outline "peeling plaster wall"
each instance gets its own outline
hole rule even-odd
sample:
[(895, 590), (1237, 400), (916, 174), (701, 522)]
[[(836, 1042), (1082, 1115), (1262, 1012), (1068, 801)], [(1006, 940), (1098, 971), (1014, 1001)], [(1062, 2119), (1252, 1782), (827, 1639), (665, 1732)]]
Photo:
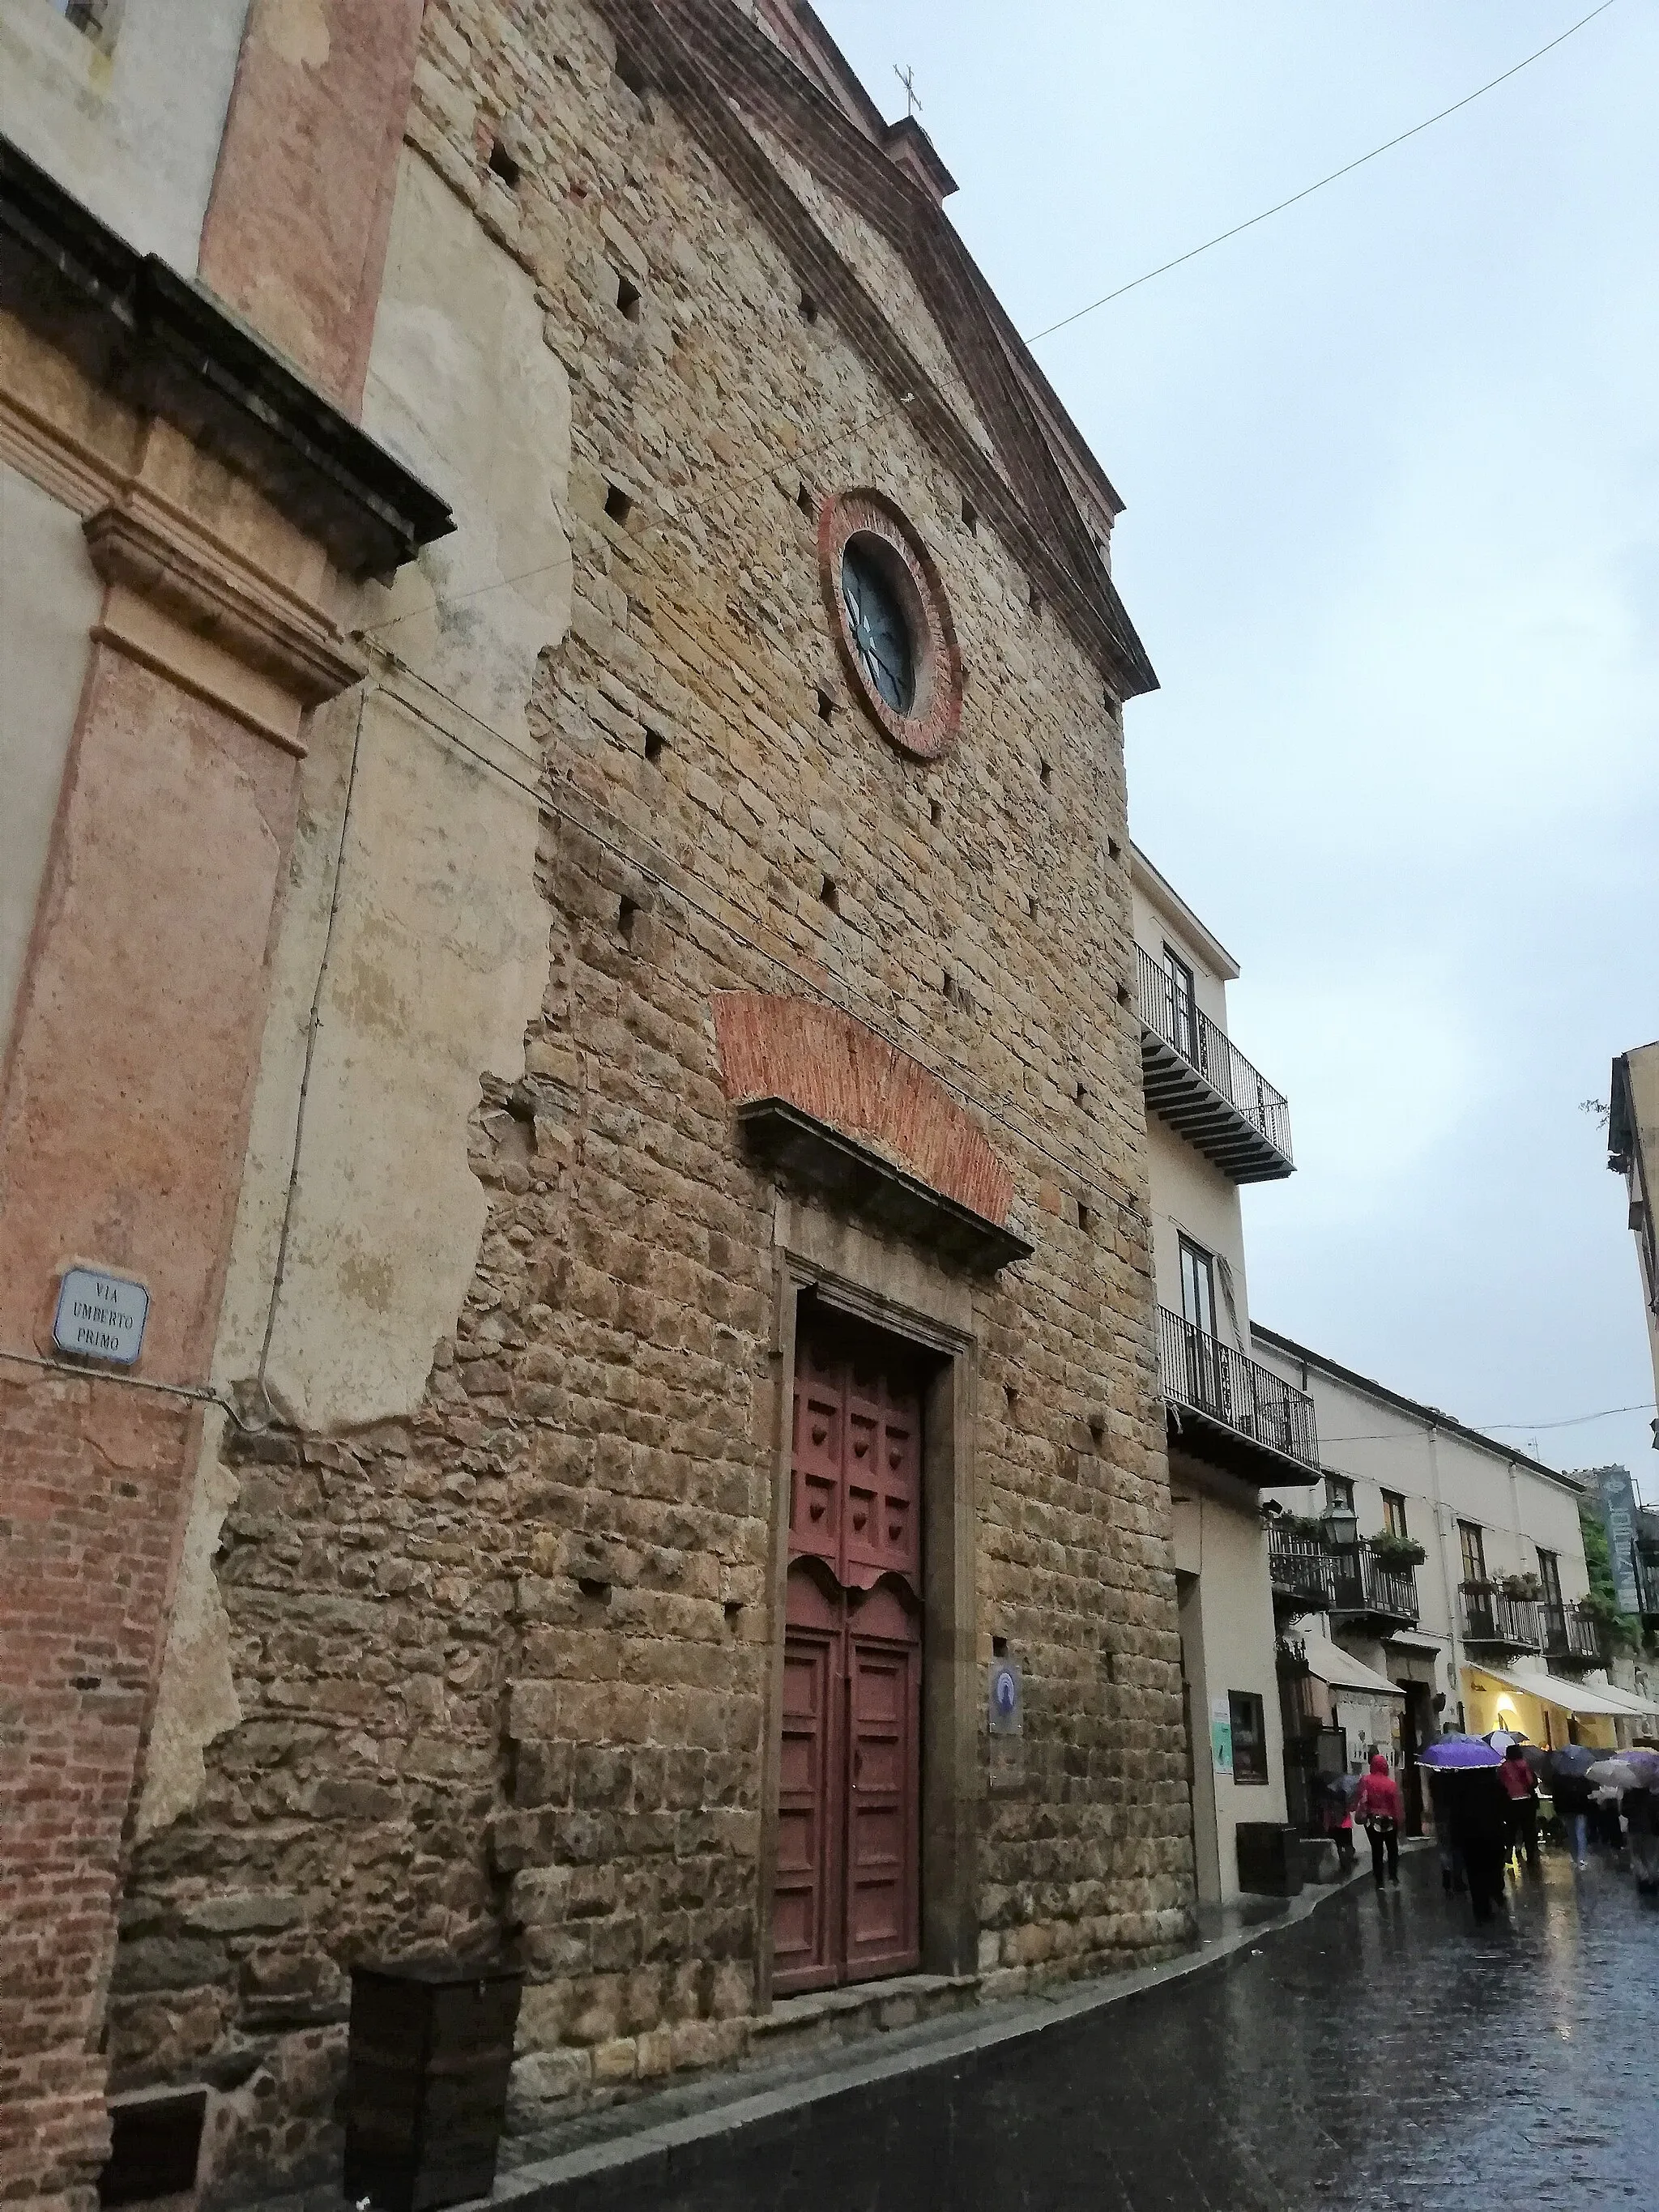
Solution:
[[(534, 882), (538, 816), (532, 797), (474, 757), (482, 751), (520, 783), (536, 781), (524, 713), (538, 656), (561, 639), (569, 617), (569, 558), (562, 520), (570, 447), (564, 372), (544, 343), (532, 278), (481, 236), (470, 212), (416, 156), (405, 153), (366, 395), (364, 424), (453, 503), (458, 526), (390, 592), (369, 587), (361, 620), (406, 664), (313, 718), (250, 1145), (214, 1371), (222, 1386), (247, 1383), (258, 1370), (288, 1195), (307, 1031), (327, 946), (284, 1269), (265, 1378), (272, 1402), (312, 1431), (367, 1424), (413, 1411), (471, 1280), (486, 1218), (485, 1195), (468, 1166), (468, 1127), (486, 1073), (513, 1083), (524, 1074), (524, 1027), (538, 1011), (549, 970), (548, 913)], [(239, 1718), (229, 1673), (228, 1626), (211, 1567), (223, 1518), (234, 1496), (210, 1432), (200, 1462), (138, 1826), (147, 1835), (193, 1803), (204, 1781), (203, 1747)]]
[(109, 46), (76, 28), (47, 0), (0, 0), (0, 131), (140, 252), (157, 253), (181, 274), (192, 275), (241, 42), (247, 0), (127, 0)]
[(77, 514), (0, 461), (0, 1063), (3, 1062), (90, 650), (88, 633), (100, 609), (104, 591), (88, 556)]

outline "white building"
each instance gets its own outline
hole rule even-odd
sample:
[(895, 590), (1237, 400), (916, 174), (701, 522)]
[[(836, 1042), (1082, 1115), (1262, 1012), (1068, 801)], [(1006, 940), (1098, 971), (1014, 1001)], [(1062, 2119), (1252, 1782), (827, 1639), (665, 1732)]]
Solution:
[[(1263, 1496), (1322, 1480), (1310, 1396), (1252, 1357), (1239, 1186), (1293, 1172), (1286, 1103), (1229, 1040), (1224, 988), (1239, 972), (1231, 956), (1139, 849), (1133, 860), (1144, 1082), (1147, 1107), (1161, 1378), (1166, 1406), (1184, 1683), (1191, 1753), (1196, 1867), (1200, 1902), (1214, 1904), (1272, 1881), (1272, 1848), (1281, 1842), (1288, 1812)], [(1267, 1858), (1254, 1864), (1239, 1828), (1280, 1832), (1256, 1840)]]
[(1341, 1727), (1343, 1764), (1354, 1770), (1372, 1747), (1388, 1750), (1399, 1764), (1414, 1827), (1419, 1812), (1414, 1753), (1433, 1728), (1449, 1719), (1476, 1733), (1511, 1725), (1540, 1743), (1624, 1743), (1650, 1719), (1641, 1698), (1609, 1683), (1604, 1626), (1585, 1602), (1589, 1589), (1578, 1510), (1585, 1484), (1258, 1324), (1253, 1331), (1255, 1357), (1314, 1401), (1324, 1484), (1310, 1502), (1305, 1487), (1275, 1487), (1272, 1501), (1281, 1509), (1269, 1539), (1274, 1601), (1288, 1644), (1303, 1644), (1316, 1686), (1320, 1657), (1334, 1649), (1380, 1680), (1380, 1693), (1369, 1699), (1334, 1685), (1331, 1697), (1303, 1696), (1299, 1713), (1308, 1734), (1323, 1723), (1325, 1764), (1334, 1762), (1330, 1729)]

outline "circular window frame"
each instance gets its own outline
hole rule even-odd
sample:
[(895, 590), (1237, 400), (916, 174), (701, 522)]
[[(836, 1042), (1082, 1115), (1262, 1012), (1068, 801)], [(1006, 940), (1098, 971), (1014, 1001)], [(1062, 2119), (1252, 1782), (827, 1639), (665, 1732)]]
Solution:
[[(881, 732), (896, 749), (917, 761), (936, 761), (948, 750), (959, 728), (963, 686), (963, 667), (949, 606), (935, 564), (896, 504), (878, 491), (863, 488), (827, 498), (820, 514), (818, 536), (820, 584), (843, 666), (853, 691)], [(842, 562), (854, 539), (870, 540), (869, 553), (886, 571), (910, 629), (913, 690), (910, 709), (902, 714), (890, 708), (868, 677), (849, 623), (842, 589)]]

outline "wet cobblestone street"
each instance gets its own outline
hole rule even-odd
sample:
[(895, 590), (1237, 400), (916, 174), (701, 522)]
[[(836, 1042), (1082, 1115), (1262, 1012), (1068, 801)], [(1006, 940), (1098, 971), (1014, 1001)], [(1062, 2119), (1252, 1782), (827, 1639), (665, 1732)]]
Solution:
[(1445, 1899), (1432, 1852), (1409, 1855), (1399, 1893), (1377, 1900), (1368, 1881), (1220, 1967), (963, 2065), (942, 2065), (738, 2139), (719, 2168), (647, 2199), (658, 2212), (1291, 2212), (1336, 2204), (1355, 2212), (1488, 2212), (1659, 2203), (1659, 1910), (1604, 1861), (1580, 1877), (1555, 1853), (1492, 1928), (1474, 1929), (1466, 1899)]

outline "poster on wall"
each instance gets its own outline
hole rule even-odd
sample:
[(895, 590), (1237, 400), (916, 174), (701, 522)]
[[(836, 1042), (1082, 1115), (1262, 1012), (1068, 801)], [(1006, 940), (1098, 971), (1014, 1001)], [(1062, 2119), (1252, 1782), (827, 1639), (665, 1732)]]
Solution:
[(1230, 1704), (1225, 1695), (1210, 1699), (1211, 1734), (1213, 1765), (1216, 1773), (1231, 1776), (1233, 1766), (1232, 1738)]

